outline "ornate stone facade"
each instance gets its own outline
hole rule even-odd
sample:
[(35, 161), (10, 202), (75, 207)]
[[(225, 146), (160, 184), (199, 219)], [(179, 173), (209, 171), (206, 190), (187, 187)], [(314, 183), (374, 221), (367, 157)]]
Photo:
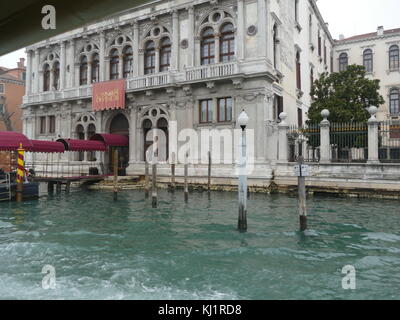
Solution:
[[(33, 45), (27, 48), (28, 62), (28, 77), (26, 95), (24, 99), (25, 121), (24, 131), (30, 138), (45, 139), (89, 137), (90, 133), (87, 129), (95, 127), (95, 132), (111, 132), (114, 118), (121, 114), (125, 116), (130, 138), (128, 174), (142, 172), (146, 144), (144, 139), (146, 119), (155, 127), (162, 117), (166, 122), (177, 121), (179, 131), (190, 128), (200, 131), (204, 129), (237, 129), (236, 119), (243, 109), (248, 113), (250, 120), (248, 128), (254, 130), (256, 145), (254, 152), (256, 167), (252, 175), (256, 178), (267, 180), (271, 177), (274, 164), (277, 158), (276, 126), (279, 112), (285, 111), (288, 115), (287, 121), (293, 124), (304, 120), (310, 103), (309, 92), (310, 69), (314, 68), (315, 76), (327, 69), (330, 61), (321, 61), (321, 53), (311, 47), (309, 43), (322, 41), (329, 57), (333, 42), (314, 0), (299, 0), (300, 15), (295, 16), (295, 0), (226, 0), (164, 1), (160, 0), (127, 11), (115, 16)], [(93, 112), (91, 106), (91, 81), (108, 81), (112, 73), (112, 49), (120, 60), (116, 74), (126, 75), (127, 108), (122, 111)], [(300, 69), (304, 93), (299, 97), (296, 85), (296, 53), (301, 51)], [(231, 115), (221, 120), (218, 110), (221, 99), (229, 99)], [(208, 100), (212, 109), (211, 118), (204, 122), (199, 109), (203, 100)], [(50, 133), (39, 126), (51, 116), (56, 116), (56, 132)], [(149, 40), (154, 44), (154, 64), (149, 74), (146, 65), (153, 62), (147, 56)], [(132, 63), (125, 71), (124, 50), (129, 45), (132, 49)], [(170, 57), (162, 56), (163, 39), (168, 39), (170, 44)], [(212, 47), (205, 58), (206, 31), (213, 35), (207, 38), (212, 42)], [(50, 90), (44, 91), (45, 72), (50, 72)], [(98, 155), (95, 160), (107, 163), (107, 155)], [(87, 72), (87, 84), (82, 84), (82, 70)], [(222, 167), (213, 174), (222, 176), (227, 173)], [(56, 61), (59, 65), (59, 74), (55, 73), (53, 66)], [(198, 176), (204, 174), (199, 165)], [(82, 60), (88, 65), (82, 69)], [(44, 69), (46, 65), (50, 65), (50, 71)], [(165, 58), (169, 62), (165, 69)], [(154, 110), (155, 116), (148, 115)], [(84, 122), (82, 116), (90, 122)]]

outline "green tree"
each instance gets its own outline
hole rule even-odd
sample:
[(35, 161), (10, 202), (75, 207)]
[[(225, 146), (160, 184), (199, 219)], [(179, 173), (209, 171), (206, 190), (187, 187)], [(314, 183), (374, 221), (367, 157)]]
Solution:
[(370, 115), (366, 109), (366, 100), (370, 105), (374, 105), (378, 107), (384, 103), (383, 97), (379, 94), (380, 84), (380, 80), (371, 80), (367, 78), (364, 66), (354, 65), (349, 65), (347, 70), (337, 73), (323, 73), (320, 78), (314, 82), (310, 93), (313, 101), (308, 112), (308, 124), (313, 123), (318, 123), (322, 121), (321, 112), (324, 108), (330, 111), (329, 121), (334, 122), (347, 122), (351, 121), (360, 122), (366, 122)]

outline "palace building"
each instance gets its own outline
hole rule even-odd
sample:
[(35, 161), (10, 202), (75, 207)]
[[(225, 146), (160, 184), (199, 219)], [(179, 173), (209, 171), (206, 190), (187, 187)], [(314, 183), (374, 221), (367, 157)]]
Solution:
[(339, 71), (346, 70), (348, 65), (353, 64), (364, 65), (367, 75), (371, 79), (380, 79), (380, 93), (383, 97), (385, 101), (384, 105), (380, 107), (377, 115), (380, 120), (395, 119), (399, 119), (400, 115), (399, 103), (400, 99), (400, 29), (384, 30), (384, 26), (379, 26), (376, 32), (354, 36), (347, 38), (341, 36), (339, 40), (335, 41), (334, 51), (335, 71)]
[[(236, 121), (240, 112), (244, 109), (250, 118), (248, 128), (254, 131), (254, 169), (251, 175), (254, 181), (267, 181), (273, 176), (273, 166), (277, 159), (277, 136), (278, 114), (286, 112), (288, 124), (303, 125), (311, 102), (309, 93), (312, 81), (322, 73), (332, 71), (334, 67), (334, 42), (314, 0), (156, 0), (96, 22), (27, 47), (27, 78), (23, 109), (24, 133), (31, 139), (55, 140), (60, 138), (88, 139), (95, 133), (111, 133), (129, 136), (129, 146), (120, 153), (122, 162), (128, 174), (143, 173), (145, 152), (150, 144), (144, 137), (150, 129), (158, 128), (168, 135), (172, 121), (176, 121), (178, 133), (184, 129), (193, 129), (198, 132), (207, 129), (232, 130), (239, 127)], [(94, 91), (104, 87), (111, 89), (123, 82), (123, 104), (110, 108), (100, 106), (108, 97), (105, 91), (98, 97)], [(94, 156), (91, 152), (73, 155), (61, 154), (59, 160), (109, 164), (109, 154)], [(232, 164), (219, 164), (212, 175), (222, 179), (231, 177)], [(194, 166), (193, 175), (206, 176), (207, 166)]]

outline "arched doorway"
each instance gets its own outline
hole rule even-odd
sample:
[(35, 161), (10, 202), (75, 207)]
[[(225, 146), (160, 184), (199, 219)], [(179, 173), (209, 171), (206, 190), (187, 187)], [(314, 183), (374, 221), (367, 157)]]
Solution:
[[(126, 169), (129, 164), (129, 147), (111, 147), (109, 154), (109, 166), (110, 172), (113, 172), (113, 163), (112, 159), (113, 151), (118, 148), (118, 175), (122, 176), (126, 175)], [(126, 118), (124, 114), (117, 114), (111, 121), (110, 126), (110, 130), (109, 130), (111, 134), (124, 135), (129, 137), (129, 122), (127, 118)]]

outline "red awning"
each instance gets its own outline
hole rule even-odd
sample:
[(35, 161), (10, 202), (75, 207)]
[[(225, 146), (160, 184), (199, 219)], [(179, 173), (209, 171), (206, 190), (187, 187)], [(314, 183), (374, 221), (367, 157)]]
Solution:
[(110, 134), (95, 134), (89, 139), (92, 141), (102, 141), (108, 148), (108, 146), (117, 147), (124, 147), (129, 146), (129, 139), (128, 137), (124, 135)]
[(26, 150), (30, 150), (33, 146), (31, 142), (26, 136), (22, 134), (17, 132), (7, 131), (0, 131), (0, 151), (17, 151), (17, 150), (20, 146), (22, 143), (22, 147)]
[(65, 151), (65, 147), (63, 143), (59, 142), (50, 141), (38, 140), (30, 140), (33, 146), (31, 150), (28, 151), (34, 152), (53, 153), (62, 153)]
[(106, 151), (106, 147), (104, 143), (100, 141), (81, 140), (75, 139), (58, 139), (57, 141), (63, 143), (66, 151)]

